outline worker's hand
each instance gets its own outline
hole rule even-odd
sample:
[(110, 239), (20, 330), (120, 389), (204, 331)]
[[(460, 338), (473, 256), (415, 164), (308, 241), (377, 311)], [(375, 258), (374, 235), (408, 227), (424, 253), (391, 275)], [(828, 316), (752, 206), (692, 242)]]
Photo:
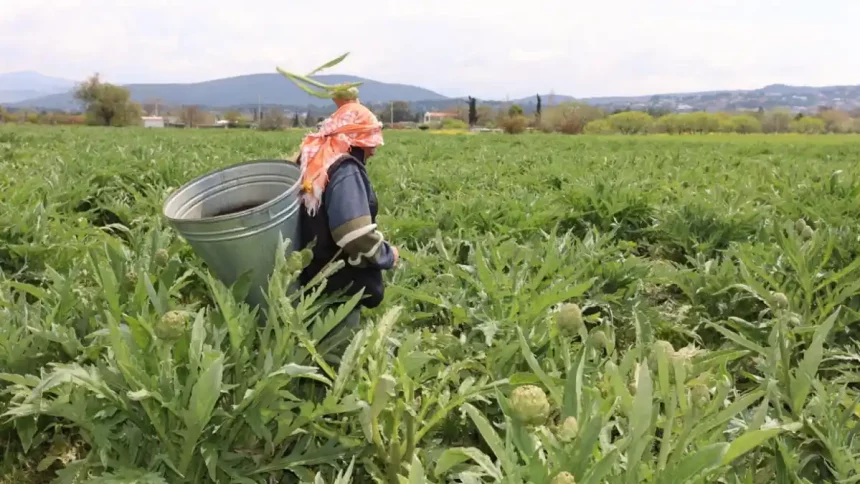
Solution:
[(394, 259), (394, 265), (397, 265), (399, 261), (399, 251), (396, 246), (391, 246), (391, 249), (393, 253)]

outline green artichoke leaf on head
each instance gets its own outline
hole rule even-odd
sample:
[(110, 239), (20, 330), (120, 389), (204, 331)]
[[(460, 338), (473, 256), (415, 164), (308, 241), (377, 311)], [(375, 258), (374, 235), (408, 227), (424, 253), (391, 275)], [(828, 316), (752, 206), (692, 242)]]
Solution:
[(325, 69), (337, 65), (347, 57), (350, 53), (346, 53), (324, 64), (305, 75), (296, 74), (277, 67), (277, 71), (283, 75), (306, 93), (312, 96), (324, 99), (349, 100), (354, 100), (358, 98), (358, 87), (364, 83), (361, 81), (329, 85), (310, 78), (311, 76)]

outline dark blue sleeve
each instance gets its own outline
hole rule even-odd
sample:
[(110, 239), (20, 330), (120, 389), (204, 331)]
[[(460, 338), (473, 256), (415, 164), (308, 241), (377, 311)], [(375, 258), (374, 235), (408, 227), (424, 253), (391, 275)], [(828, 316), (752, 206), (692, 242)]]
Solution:
[(372, 219), (369, 202), (369, 183), (364, 172), (354, 162), (346, 161), (333, 172), (325, 190), (324, 205), (328, 217), (329, 225), (334, 241), (341, 247), (348, 256), (347, 263), (354, 266), (365, 267), (370, 266), (388, 270), (394, 266), (393, 251)]

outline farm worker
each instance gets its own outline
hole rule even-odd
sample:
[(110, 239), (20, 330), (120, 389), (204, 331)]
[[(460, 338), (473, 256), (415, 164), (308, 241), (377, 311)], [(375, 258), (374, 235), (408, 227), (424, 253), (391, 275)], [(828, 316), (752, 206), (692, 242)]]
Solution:
[[(350, 297), (363, 290), (365, 294), (359, 306), (372, 308), (381, 304), (384, 294), (383, 271), (393, 268), (399, 257), (398, 249), (388, 244), (376, 224), (378, 208), (377, 199), (366, 170), (366, 162), (383, 143), (382, 126), (372, 112), (356, 100), (334, 99), (339, 109), (323, 122), (318, 132), (306, 135), (299, 150), (302, 173), (301, 212), (300, 219), (303, 248), (315, 241), (312, 260), (301, 274), (300, 281), (305, 286), (332, 260), (343, 259), (346, 265), (328, 278), (325, 292), (341, 292)], [(321, 353), (344, 344), (359, 325), (360, 311), (358, 307), (350, 313), (333, 334), (328, 335), (321, 344)]]

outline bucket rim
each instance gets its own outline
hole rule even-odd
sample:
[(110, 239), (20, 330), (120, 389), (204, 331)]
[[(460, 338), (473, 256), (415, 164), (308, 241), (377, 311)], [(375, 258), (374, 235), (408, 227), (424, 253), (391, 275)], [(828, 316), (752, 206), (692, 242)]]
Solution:
[[(175, 222), (179, 223), (191, 221), (198, 223), (214, 223), (241, 217), (248, 215), (250, 213), (267, 209), (281, 201), (287, 197), (296, 193), (301, 183), (301, 168), (299, 164), (294, 161), (281, 159), (254, 159), (225, 166), (216, 170), (202, 174), (188, 181), (174, 190), (166, 198), (162, 205), (162, 216), (170, 222)], [(224, 171), (245, 166), (264, 163), (282, 163), (292, 165), (299, 169), (300, 175), (295, 183), (282, 194), (264, 203), (242, 211), (211, 217), (195, 219), (176, 218), (167, 214), (167, 207), (181, 192), (203, 179)]]

